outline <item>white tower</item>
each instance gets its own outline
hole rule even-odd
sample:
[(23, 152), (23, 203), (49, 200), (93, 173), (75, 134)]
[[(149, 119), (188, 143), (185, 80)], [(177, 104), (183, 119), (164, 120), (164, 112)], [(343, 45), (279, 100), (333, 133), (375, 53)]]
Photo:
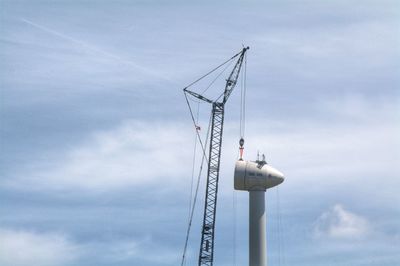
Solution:
[(284, 181), (284, 177), (282, 173), (267, 164), (263, 158), (262, 162), (258, 160), (254, 162), (240, 160), (235, 163), (234, 186), (235, 190), (242, 190), (249, 191), (249, 266), (266, 266), (266, 224), (265, 201), (265, 193), (266, 189), (279, 185)]

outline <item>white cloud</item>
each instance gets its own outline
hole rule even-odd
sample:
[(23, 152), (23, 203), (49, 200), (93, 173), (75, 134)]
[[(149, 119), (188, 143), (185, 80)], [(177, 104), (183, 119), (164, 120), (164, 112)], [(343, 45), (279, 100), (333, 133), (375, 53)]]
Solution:
[(9, 184), (15, 187), (41, 188), (46, 187), (54, 189), (67, 189), (74, 188), (100, 191), (137, 185), (157, 183), (162, 188), (176, 182), (189, 173), (192, 149), (191, 145), (190, 128), (185, 126), (188, 136), (179, 124), (146, 124), (135, 122), (127, 122), (113, 130), (94, 133), (89, 140), (72, 149), (60, 158), (51, 158), (47, 161), (35, 161), (31, 167), (24, 168), (14, 180), (9, 180)]
[(124, 241), (126, 242), (113, 243), (110, 248), (108, 244), (106, 247), (104, 248), (108, 250), (106, 257), (114, 261), (124, 261), (129, 260), (133, 258), (136, 258), (140, 252), (140, 248), (139, 243), (138, 243), (134, 241)]
[[(180, 252), (176, 248), (159, 245), (158, 242), (149, 237), (141, 239), (134, 239), (90, 242), (77, 244), (69, 241), (67, 237), (61, 234), (53, 233), (39, 233), (31, 231), (13, 230), (4, 228), (0, 228), (0, 266), (26, 266), (30, 265), (41, 266), (55, 266), (74, 265), (81, 260), (94, 257), (101, 261), (114, 263), (143, 261), (158, 264), (176, 264), (179, 257), (176, 255)], [(153, 250), (157, 250), (156, 254)]]
[(55, 30), (31, 21), (22, 17), (20, 20), (21, 21), (35, 28), (50, 34), (79, 46), (83, 48), (94, 52), (98, 55), (106, 57), (127, 65), (131, 67), (136, 70), (138, 70), (142, 73), (144, 73), (160, 79), (170, 81), (170, 80), (165, 78), (165, 77), (154, 71), (149, 68), (144, 67), (130, 60), (128, 60), (112, 53), (103, 50), (93, 45), (77, 39)]
[(109, 254), (105, 256), (112, 261), (116, 262), (127, 261), (138, 261), (138, 260), (160, 265), (165, 264), (171, 265), (176, 264), (179, 257), (180, 251), (175, 248), (159, 245), (157, 242), (159, 241), (154, 241), (148, 238), (142, 240), (136, 241), (121, 241), (113, 244), (111, 249), (107, 243), (106, 247)]
[(332, 27), (328, 27), (323, 32), (318, 28), (304, 28), (304, 31), (297, 28), (273, 30), (266, 34), (262, 33), (255, 36), (256, 43), (261, 47), (267, 47), (265, 52), (276, 66), (283, 66), (287, 69), (289, 73), (294, 73), (317, 80), (326, 75), (330, 79), (338, 77), (344, 77), (353, 78), (359, 75), (368, 75), (372, 69), (374, 71), (373, 75), (380, 74), (387, 74), (380, 69), (390, 67), (394, 70), (395, 59), (397, 50), (396, 45), (397, 41), (391, 32), (395, 29), (396, 25), (395, 20), (388, 20), (374, 20), (360, 21), (350, 24), (345, 23)]
[[(356, 95), (351, 95), (340, 100), (334, 99), (315, 103), (315, 112), (321, 113), (321, 119), (306, 117), (301, 120), (270, 120), (266, 123), (261, 119), (252, 118), (246, 126), (245, 147), (244, 155), (246, 160), (255, 160), (257, 151), (265, 153), (268, 162), (282, 171), (286, 177), (285, 183), (281, 186), (283, 191), (289, 197), (293, 197), (292, 192), (304, 196), (303, 190), (309, 193), (318, 193), (331, 192), (340, 188), (340, 193), (346, 193), (355, 188), (358, 195), (367, 196), (375, 192), (374, 203), (385, 198), (389, 204), (395, 199), (400, 199), (396, 189), (400, 181), (397, 177), (400, 172), (400, 168), (398, 162), (400, 158), (400, 140), (398, 136), (400, 128), (396, 122), (397, 107), (386, 101), (378, 101), (372, 102)], [(236, 130), (228, 125), (225, 129), (223, 160), (228, 166), (222, 165), (222, 170), (226, 169), (226, 174), (229, 178), (233, 173), (233, 165), (238, 153), (238, 138)], [(376, 187), (380, 187), (384, 192), (376, 196)], [(233, 184), (229, 183), (228, 188), (230, 193)]]
[(160, 241), (154, 239), (149, 235), (146, 236), (141, 238), (117, 239), (105, 241), (99, 241), (86, 243), (84, 246), (85, 253), (85, 257), (95, 257), (102, 262), (109, 262), (114, 265), (129, 262), (135, 265), (140, 265), (142, 261), (154, 265), (173, 265), (178, 263), (180, 251), (176, 247), (160, 244)]
[[(311, 181), (315, 184), (314, 188), (320, 190), (335, 184), (345, 184), (363, 182), (363, 189), (375, 188), (378, 184), (387, 188), (388, 197), (392, 199), (396, 194), (390, 193), (398, 180), (390, 177), (399, 169), (396, 161), (399, 155), (396, 147), (400, 147), (396, 132), (399, 128), (394, 122), (395, 107), (391, 106), (386, 103), (372, 105), (364, 99), (353, 96), (350, 100), (337, 101), (334, 108), (328, 104), (316, 103), (316, 108), (330, 117), (341, 118), (337, 120), (304, 120), (284, 124), (272, 121), (267, 124), (254, 121), (248, 123), (245, 148), (245, 159), (254, 160), (257, 150), (266, 153), (268, 161), (282, 171), (288, 178), (285, 186), (296, 185), (297, 190), (302, 186), (308, 186)], [(47, 161), (33, 161), (31, 166), (23, 168), (12, 178), (7, 181), (13, 186), (21, 188), (80, 189), (95, 191), (103, 191), (139, 185), (157, 185), (162, 188), (180, 185), (188, 185), (190, 176), (193, 144), (193, 133), (190, 122), (184, 124), (163, 122), (155, 123), (146, 123), (134, 121), (128, 121), (112, 130), (93, 133), (89, 138), (58, 158), (47, 157)], [(225, 177), (221, 179), (222, 191), (231, 191), (233, 169), (238, 153), (237, 125), (226, 122), (221, 174)], [(379, 180), (376, 176), (385, 177), (385, 185)]]
[(6, 229), (0, 229), (0, 265), (5, 266), (24, 266), (28, 265), (43, 266), (52, 266), (65, 265), (65, 264), (73, 261), (77, 255), (77, 248), (67, 240), (64, 236), (56, 234), (41, 234), (25, 231), (17, 231)]
[(314, 225), (314, 237), (318, 238), (322, 238), (327, 237), (333, 239), (358, 239), (363, 238), (369, 235), (372, 230), (369, 222), (363, 217), (346, 210), (345, 210), (343, 206), (339, 204), (336, 204), (329, 210), (325, 212), (319, 217)]

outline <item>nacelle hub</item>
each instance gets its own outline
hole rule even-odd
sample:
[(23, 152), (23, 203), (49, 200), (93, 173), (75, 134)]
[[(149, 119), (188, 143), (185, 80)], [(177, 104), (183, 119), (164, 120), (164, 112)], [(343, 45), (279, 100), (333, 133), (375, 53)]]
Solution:
[(284, 181), (284, 176), (281, 172), (269, 165), (264, 162), (266, 161), (259, 161), (255, 162), (251, 161), (244, 161), (238, 160), (235, 165), (234, 182), (234, 188), (237, 190), (244, 190), (248, 191), (261, 190), (265, 191), (267, 189), (276, 186), (280, 184)]

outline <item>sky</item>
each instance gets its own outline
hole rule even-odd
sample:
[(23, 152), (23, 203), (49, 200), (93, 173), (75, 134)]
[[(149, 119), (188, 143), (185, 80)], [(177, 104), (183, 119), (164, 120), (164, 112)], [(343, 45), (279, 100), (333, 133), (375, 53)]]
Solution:
[[(0, 0), (0, 264), (5, 266), (178, 265), (181, 260), (188, 218), (195, 133), (182, 91), (185, 86), (248, 45), (246, 100), (245, 159), (254, 160), (258, 151), (265, 153), (268, 163), (284, 172), (285, 183), (266, 192), (268, 256), (269, 265), (374, 266), (397, 265), (400, 261), (400, 92), (400, 7), (398, 1), (207, 1), (200, 3), (185, 1), (10, 1)], [(226, 106), (225, 121), (217, 215), (214, 265), (246, 265), (248, 260), (248, 192), (233, 191), (233, 172), (238, 153), (240, 102), (240, 86), (236, 87)], [(197, 265), (205, 182), (203, 174), (190, 238), (186, 265)], [(200, 104), (200, 123), (204, 137), (210, 108), (207, 104)], [(224, 89), (216, 85), (209, 91), (220, 92)], [(200, 152), (197, 148), (196, 165), (198, 169)], [(204, 85), (200, 84), (194, 90), (201, 91)]]

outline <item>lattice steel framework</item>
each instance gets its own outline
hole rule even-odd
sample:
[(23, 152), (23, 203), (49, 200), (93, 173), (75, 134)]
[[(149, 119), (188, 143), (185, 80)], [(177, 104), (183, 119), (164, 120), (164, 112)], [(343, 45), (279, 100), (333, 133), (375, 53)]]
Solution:
[[(204, 212), (202, 232), (199, 259), (199, 266), (212, 266), (214, 257), (214, 236), (216, 217), (216, 210), (218, 186), (219, 173), (221, 152), (224, 116), (224, 107), (237, 82), (245, 54), (249, 48), (245, 47), (239, 54), (239, 58), (237, 61), (226, 82), (223, 98), (221, 102), (215, 101), (212, 102), (212, 121), (209, 153), (208, 170), (206, 192)], [(197, 98), (204, 97), (198, 94)]]
[[(212, 266), (214, 257), (214, 238), (218, 184), (220, 164), (222, 140), (224, 116), (224, 106), (236, 85), (244, 58), (245, 54), (249, 47), (244, 47), (242, 51), (235, 55), (230, 59), (216, 68), (195, 81), (184, 89), (185, 95), (187, 93), (198, 99), (212, 104), (212, 119), (209, 151), (207, 179), (204, 213), (200, 249), (198, 264), (200, 266)], [(220, 67), (238, 56), (239, 57), (234, 67), (226, 81), (225, 90), (218, 99), (214, 101), (209, 99), (198, 93), (188, 90), (189, 87), (205, 77)], [(182, 266), (185, 258), (186, 244), (182, 262)], [(195, 123), (195, 121), (192, 113), (192, 121)], [(218, 101), (222, 96), (224, 96), (222, 100)]]
[(205, 204), (200, 252), (199, 259), (199, 265), (213, 265), (214, 236), (215, 224), (215, 219), (217, 199), (219, 173), (222, 141), (224, 113), (224, 104), (215, 102), (212, 109), (212, 121), (209, 156), (208, 169)]

